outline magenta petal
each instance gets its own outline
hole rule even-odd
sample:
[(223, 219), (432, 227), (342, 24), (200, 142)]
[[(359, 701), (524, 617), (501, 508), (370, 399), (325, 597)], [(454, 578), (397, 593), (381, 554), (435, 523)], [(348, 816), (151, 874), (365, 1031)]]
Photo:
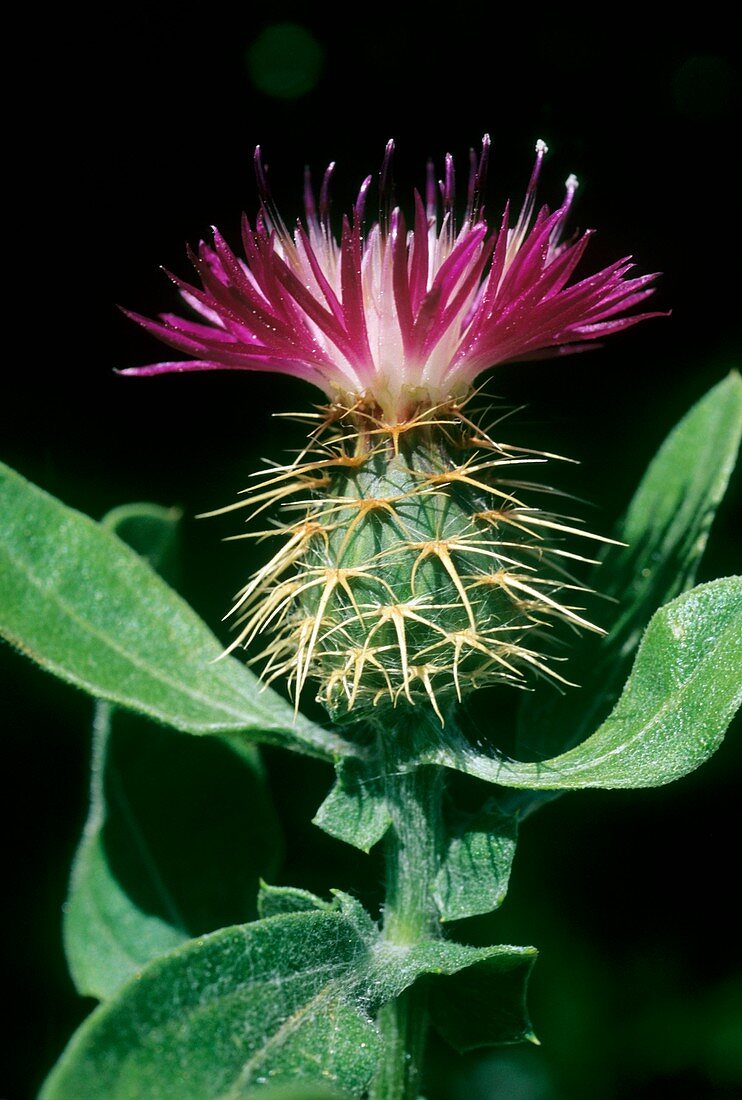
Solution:
[(410, 391), (433, 404), (465, 389), (484, 370), (501, 362), (560, 356), (593, 347), (596, 341), (661, 313), (635, 312), (653, 292), (656, 275), (632, 276), (633, 263), (628, 256), (571, 283), (588, 247), (591, 231), (569, 237), (565, 233), (577, 182), (570, 176), (561, 207), (537, 207), (537, 188), (546, 149), (541, 141), (519, 216), (512, 227), (508, 203), (496, 231), (488, 227), (481, 208), (490, 142), (485, 135), (480, 156), (470, 155), (464, 222), (457, 228), (454, 212), (455, 174), (453, 158), (448, 154), (439, 186), (432, 165), (427, 167), (425, 200), (415, 191), (412, 230), (398, 208), (390, 212), (392, 141), (387, 146), (379, 183), (381, 218), (364, 233), (362, 225), (371, 176), (363, 180), (351, 219), (344, 218), (339, 242), (333, 235), (329, 220), (331, 164), (324, 175), (317, 201), (307, 172), (304, 185), (305, 224), (290, 234), (273, 200), (259, 147), (254, 155), (260, 207), (254, 226), (242, 216), (242, 255), (236, 254), (215, 228), (212, 241), (188, 252), (201, 286), (170, 276), (198, 319), (188, 319), (168, 311), (155, 320), (124, 311), (153, 336), (193, 358), (152, 364), (122, 372), (133, 376), (215, 369), (277, 371), (310, 381), (335, 401), (369, 400), (394, 419), (407, 415)]
[(362, 262), (360, 228), (357, 224), (351, 227), (346, 217), (344, 221), (341, 240), (341, 257), (340, 264), (342, 295), (342, 300), (347, 332), (352, 343), (364, 380), (371, 382), (374, 370), (374, 362), (368, 342), (365, 314), (361, 267)]
[(393, 288), (399, 326), (406, 357), (410, 357), (413, 351), (414, 344), (413, 340), (414, 322), (410, 277), (408, 273), (407, 234), (404, 218), (399, 209), (394, 209), (391, 218), (391, 240), (393, 275)]

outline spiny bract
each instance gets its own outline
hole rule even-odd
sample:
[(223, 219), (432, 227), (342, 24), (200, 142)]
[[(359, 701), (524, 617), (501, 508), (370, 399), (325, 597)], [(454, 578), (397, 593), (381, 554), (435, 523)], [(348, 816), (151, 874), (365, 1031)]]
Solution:
[(353, 408), (334, 406), (317, 413), (307, 448), (289, 465), (271, 469), (235, 507), (252, 506), (254, 516), (279, 503), (277, 526), (238, 537), (278, 537), (283, 545), (240, 592), (231, 614), (241, 628), (230, 649), (268, 638), (259, 656), (267, 682), (286, 675), (297, 702), (308, 679), (320, 681), (319, 695), (336, 721), (384, 715), (386, 708), (428, 699), (442, 721), (446, 704), (472, 688), (499, 681), (524, 685), (528, 671), (565, 682), (548, 656), (539, 651), (538, 634), (557, 620), (598, 632), (573, 604), (572, 592), (583, 591), (564, 569), (565, 560), (589, 560), (560, 546), (565, 532), (597, 538), (539, 507), (537, 496), (547, 490), (519, 478), (521, 465), (544, 461), (546, 456), (497, 443), (470, 418), (462, 406), (454, 403), (425, 409), (400, 424), (390, 424), (361, 405)]

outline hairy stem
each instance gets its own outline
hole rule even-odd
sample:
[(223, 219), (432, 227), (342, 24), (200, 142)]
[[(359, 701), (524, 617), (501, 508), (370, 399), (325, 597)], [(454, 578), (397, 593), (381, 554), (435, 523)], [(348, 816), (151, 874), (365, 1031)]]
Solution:
[[(388, 943), (402, 949), (423, 940), (440, 936), (439, 914), (433, 897), (434, 884), (439, 865), (441, 841), (441, 817), (442, 769), (436, 766), (423, 766), (409, 772), (399, 771), (399, 753), (387, 743), (384, 748), (387, 800), (393, 821), (386, 838), (386, 893), (383, 934)], [(425, 990), (416, 985), (382, 1009), (378, 1021), (384, 1041), (384, 1059), (370, 1092), (370, 1100), (414, 1100), (418, 1097), (421, 1071), (428, 1024)]]

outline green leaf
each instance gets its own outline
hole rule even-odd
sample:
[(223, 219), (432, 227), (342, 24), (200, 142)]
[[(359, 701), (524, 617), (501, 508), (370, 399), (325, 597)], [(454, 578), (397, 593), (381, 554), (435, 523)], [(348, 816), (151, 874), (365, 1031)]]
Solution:
[(490, 801), (476, 814), (470, 815), (450, 832), (450, 839), (436, 881), (435, 896), (443, 921), (457, 920), (492, 911), (501, 905), (506, 895), (517, 841), (517, 817), (503, 812)]
[[(275, 867), (280, 842), (278, 826), (263, 779), (257, 749), (246, 745), (239, 754), (214, 739), (187, 739), (122, 712), (114, 717), (110, 704), (97, 702), (93, 736), (90, 812), (75, 860), (64, 917), (65, 951), (78, 992), (104, 999), (147, 962), (195, 935), (254, 916), (257, 879)], [(173, 569), (178, 512), (145, 503), (116, 508), (102, 520), (104, 526), (120, 535), (156, 568)]]
[[(339, 894), (333, 908), (291, 913), (232, 928), (192, 941), (151, 964), (111, 1000), (97, 1009), (74, 1036), (41, 1093), (42, 1100), (78, 1100), (101, 1096), (115, 1100), (171, 1100), (175, 1081), (178, 1100), (233, 1100), (254, 1095), (262, 1083), (337, 1086), (360, 1098), (371, 1080), (381, 1053), (381, 1039), (372, 1017), (390, 1000), (423, 976), (445, 974), (458, 1004), (458, 975), (473, 967), (489, 980), (490, 995), (510, 998), (491, 1041), (520, 1038), (529, 1033), (521, 996), (534, 955), (533, 948), (474, 948), (442, 941), (429, 941), (407, 948), (385, 944), (374, 924), (353, 900)], [(443, 976), (433, 980), (436, 1005), (443, 1005)], [(512, 981), (513, 969), (521, 974), (521, 983)], [(502, 1023), (506, 1017), (512, 1022), (509, 1032)]]
[(351, 1095), (332, 1086), (314, 1082), (302, 1085), (295, 1082), (282, 1085), (260, 1085), (248, 1095), (260, 1100), (353, 1100)]
[(182, 511), (177, 508), (166, 508), (147, 502), (139, 502), (119, 506), (109, 511), (101, 521), (101, 525), (115, 534), (143, 558), (163, 577), (171, 582), (175, 569), (178, 525), (182, 519)]
[(253, 917), (259, 878), (275, 870), (280, 849), (279, 830), (254, 749), (252, 761), (239, 756), (217, 738), (189, 739), (121, 712), (111, 722), (109, 704), (99, 703), (95, 720), (90, 813), (75, 860), (64, 918), (65, 951), (78, 992), (105, 999), (150, 960), (196, 935)]
[(359, 1093), (370, 1077), (380, 1049), (375, 1027), (352, 1000), (357, 970), (365, 964), (370, 949), (353, 918), (338, 911), (297, 913), (224, 930), (191, 942), (151, 964), (113, 1000), (98, 1008), (77, 1032), (42, 1091), (42, 1100), (67, 1100), (103, 1096), (112, 1100), (146, 1097), (150, 1100), (173, 1100), (174, 1090), (179, 1100), (247, 1097), (264, 1081), (323, 1081)]
[(391, 822), (391, 818), (384, 793), (383, 779), (372, 773), (362, 760), (351, 758), (339, 761), (336, 767), (337, 779), (330, 793), (320, 807), (313, 822), (330, 835), (367, 852), (382, 838)]
[(474, 964), (463, 968), (451, 978), (445, 981), (435, 980), (430, 982), (429, 1008), (433, 1024), (444, 1038), (459, 1052), (524, 1041), (537, 1042), (526, 1009), (527, 985), (538, 953), (533, 948), (511, 949), (485, 954)]
[[(142, 909), (132, 901), (130, 893), (114, 874), (105, 848), (104, 833), (108, 813), (104, 792), (104, 776), (112, 709), (109, 704), (99, 702), (96, 707), (93, 735), (90, 806), (83, 836), (75, 857), (63, 921), (64, 946), (70, 973), (79, 994), (103, 999), (152, 958), (165, 953), (190, 938), (170, 901), (169, 892), (165, 892), (164, 907), (170, 910), (164, 918)], [(143, 857), (148, 870), (149, 853), (146, 849)]]
[(629, 544), (629, 554), (613, 548), (601, 572), (610, 574), (611, 594), (625, 598), (621, 619), (614, 629), (625, 630), (624, 623), (636, 617), (636, 607), (658, 606), (693, 585), (697, 569), (706, 546), (716, 510), (723, 497), (735, 465), (742, 434), (742, 377), (734, 371), (711, 390), (694, 406), (669, 435), (648, 468), (620, 526), (620, 537)]
[(234, 658), (221, 658), (223, 648), (188, 605), (168, 587), (144, 561), (110, 531), (60, 503), (6, 467), (0, 465), (0, 503), (4, 519), (0, 536), (0, 634), (45, 668), (95, 696), (135, 710), (182, 731), (193, 733), (240, 733), (325, 759), (351, 752), (347, 742), (297, 714), (273, 690), (262, 688), (256, 677)]
[(742, 379), (735, 371), (709, 391), (674, 428), (649, 466), (614, 537), (629, 547), (608, 547), (592, 581), (596, 590), (615, 600), (618, 611), (609, 634), (599, 641), (584, 637), (572, 652), (568, 676), (582, 687), (559, 694), (554, 691), (529, 693), (524, 699), (520, 713), (519, 750), (539, 759), (574, 745), (592, 733), (617, 701), (642, 635), (654, 611), (693, 585), (718, 505), (722, 499), (735, 464), (742, 433)]
[(308, 891), (299, 888), (274, 886), (266, 883), (261, 883), (257, 904), (259, 916), (263, 918), (313, 910), (325, 911), (333, 909), (333, 903), (328, 903)]
[(671, 782), (699, 767), (718, 747), (742, 699), (742, 577), (731, 577), (708, 582), (675, 599), (654, 615), (644, 636), (629, 678), (615, 710), (591, 737), (566, 753), (542, 762), (527, 763), (485, 756), (461, 739), (423, 754), (418, 762), (442, 764), (503, 786), (536, 790), (651, 787)]
[[(535, 948), (500, 945), (480, 948), (445, 940), (428, 940), (404, 949), (380, 942), (370, 974), (370, 987), (381, 987), (384, 1002), (398, 996), (422, 977), (429, 986), (431, 1017), (436, 1027), (447, 1040), (459, 1050), (533, 1040), (533, 1033), (526, 1007), (527, 984), (538, 953)], [(468, 1044), (459, 1032), (471, 1029), (474, 1041)], [(479, 1002), (485, 1000), (490, 1002), (483, 1014)], [(470, 1018), (475, 1012), (481, 1014), (478, 1022)], [(448, 1018), (455, 1012), (461, 1018), (455, 1021)]]

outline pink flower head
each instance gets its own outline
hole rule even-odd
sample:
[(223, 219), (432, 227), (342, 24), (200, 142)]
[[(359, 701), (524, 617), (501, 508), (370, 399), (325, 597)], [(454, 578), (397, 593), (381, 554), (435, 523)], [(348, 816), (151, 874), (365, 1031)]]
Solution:
[(334, 164), (327, 168), (317, 202), (308, 176), (305, 185), (305, 220), (291, 234), (272, 203), (259, 147), (254, 158), (261, 205), (255, 227), (243, 218), (244, 259), (235, 255), (215, 228), (212, 245), (201, 242), (197, 255), (188, 250), (202, 284), (199, 289), (171, 275), (186, 303), (201, 316), (199, 322), (165, 313), (156, 321), (129, 313), (150, 332), (193, 359), (162, 362), (122, 372), (133, 376), (192, 370), (234, 369), (275, 371), (303, 378), (320, 388), (330, 400), (348, 406), (360, 402), (378, 409), (389, 422), (399, 422), (421, 405), (434, 405), (465, 395), (481, 372), (499, 363), (578, 351), (605, 335), (621, 330), (657, 313), (626, 313), (653, 293), (655, 275), (627, 278), (633, 266), (629, 256), (580, 281), (570, 282), (593, 231), (564, 240), (564, 232), (577, 183), (573, 175), (567, 180), (564, 201), (553, 213), (544, 205), (536, 213), (536, 189), (546, 145), (538, 141), (535, 164), (520, 213), (512, 228), (507, 204), (498, 230), (488, 227), (481, 203), (490, 143), (485, 135), (480, 157), (471, 156), (466, 209), (460, 227), (454, 215), (454, 163), (447, 155), (444, 179), (437, 184), (429, 164), (425, 201), (416, 190), (411, 229), (399, 207), (389, 208), (392, 141), (388, 144), (380, 175), (380, 216), (364, 231), (364, 212), (371, 176), (363, 182), (351, 218), (344, 217), (339, 242), (330, 227), (329, 186)]

